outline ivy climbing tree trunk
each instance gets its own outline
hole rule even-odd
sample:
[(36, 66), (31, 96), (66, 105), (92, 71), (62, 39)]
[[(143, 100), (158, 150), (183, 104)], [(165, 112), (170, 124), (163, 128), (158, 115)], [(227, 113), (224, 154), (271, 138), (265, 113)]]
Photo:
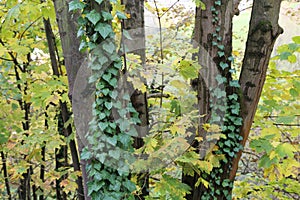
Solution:
[[(239, 14), (237, 9), (240, 2), (239, 0), (218, 0), (214, 1), (206, 0), (201, 1), (206, 5), (206, 9), (197, 8), (194, 36), (194, 40), (200, 47), (199, 61), (202, 66), (198, 80), (198, 92), (199, 114), (206, 116), (200, 120), (199, 125), (200, 135), (205, 139), (206, 134), (201, 125), (204, 123), (214, 123), (214, 117), (211, 98), (215, 95), (226, 100), (216, 100), (217, 105), (226, 106), (226, 116), (221, 123), (223, 133), (228, 137), (225, 139), (220, 139), (216, 144), (219, 149), (214, 153), (224, 155), (225, 159), (209, 173), (194, 174), (194, 176), (187, 175), (183, 175), (183, 182), (187, 184), (192, 188), (192, 192), (185, 197), (189, 200), (210, 199), (231, 199), (233, 183), (238, 167), (238, 163), (242, 153), (241, 148), (246, 143), (253, 119), (265, 80), (268, 64), (275, 40), (282, 31), (278, 24), (278, 19), (281, 0), (254, 0), (253, 5), (249, 30), (246, 50), (239, 81), (232, 79), (232, 72), (231, 63), (233, 59), (231, 55), (232, 47), (232, 20), (233, 16)], [(220, 93), (216, 94), (213, 89), (209, 89), (220, 85), (216, 77), (221, 77), (225, 79), (223, 86), (227, 96), (221, 97)], [(195, 185), (200, 177), (207, 180), (209, 184), (208, 189), (202, 182), (197, 188)], [(200, 144), (197, 148), (207, 148)], [(232, 108), (238, 108), (239, 112), (234, 111)], [(202, 157), (203, 152), (199, 151)], [(219, 109), (218, 113), (223, 113)]]

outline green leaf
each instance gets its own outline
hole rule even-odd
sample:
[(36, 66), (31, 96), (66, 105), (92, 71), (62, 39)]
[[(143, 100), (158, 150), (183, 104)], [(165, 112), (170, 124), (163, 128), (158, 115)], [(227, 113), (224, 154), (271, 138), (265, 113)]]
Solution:
[(226, 54), (222, 51), (218, 51), (218, 56), (220, 57), (222, 57)]
[(123, 20), (127, 19), (127, 17), (124, 13), (120, 12), (117, 12), (116, 14), (118, 18), (118, 19)]
[(296, 150), (294, 146), (288, 143), (282, 143), (284, 144), (280, 144), (276, 147), (275, 152), (282, 158), (286, 156), (290, 157), (291, 158), (295, 157), (294, 156), (294, 152), (296, 152)]
[(111, 78), (111, 74), (109, 73), (107, 73), (102, 76), (102, 77), (105, 81), (109, 82)]
[(111, 98), (115, 100), (116, 99), (118, 95), (118, 91), (114, 90), (110, 95)]
[(230, 82), (230, 86), (233, 87), (239, 88), (240, 86), (239, 82), (237, 81), (239, 80), (233, 80), (231, 81)]
[(215, 5), (221, 6), (221, 0), (217, 0), (219, 1), (215, 1)]
[(117, 85), (118, 80), (116, 78), (112, 78), (109, 82), (109, 83), (112, 87), (116, 87)]
[(107, 142), (114, 146), (117, 144), (117, 137), (115, 134), (113, 137), (109, 137), (107, 138)]
[(128, 39), (131, 40), (133, 40), (128, 31), (127, 30), (123, 30), (123, 36)]
[(97, 11), (93, 10), (86, 15), (87, 19), (95, 25), (100, 21), (101, 17), (100, 15)]
[(193, 79), (198, 77), (198, 69), (201, 67), (197, 67), (193, 62), (192, 64), (192, 61), (185, 60), (181, 60), (180, 62), (180, 66), (178, 67), (179, 71), (180, 74), (186, 79)]
[(111, 13), (104, 11), (102, 11), (101, 14), (104, 20), (105, 21), (109, 21), (113, 19), (113, 15), (112, 17)]
[(100, 56), (100, 58), (98, 60), (102, 66), (105, 66), (103, 65), (109, 61), (109, 59), (105, 56)]
[(222, 62), (220, 62), (220, 66), (223, 70), (229, 67), (230, 66), (226, 63)]
[(273, 149), (273, 147), (271, 143), (266, 139), (262, 138), (254, 140), (253, 139), (250, 143), (250, 147), (256, 149), (257, 152), (260, 153), (264, 152), (264, 151), (268, 153)]
[(296, 36), (291, 39), (297, 44), (300, 44), (300, 36)]
[(135, 184), (129, 180), (127, 180), (122, 183), (125, 187), (126, 188), (130, 191), (134, 191), (136, 188)]
[(287, 60), (291, 63), (296, 63), (297, 62), (297, 58), (296, 55), (293, 54), (293, 55), (288, 56), (288, 59)]
[(79, 1), (80, 0), (74, 0), (70, 2), (69, 5), (69, 11), (78, 10), (82, 10), (85, 6), (85, 4), (84, 3)]
[(104, 0), (94, 0), (99, 4), (101, 4), (103, 1)]
[(110, 24), (100, 23), (98, 23), (95, 28), (95, 31), (98, 31), (103, 38), (104, 39), (106, 39), (109, 34), (113, 32), (112, 28)]
[(288, 60), (288, 57), (292, 55), (290, 52), (282, 52), (279, 56), (280, 60)]
[(110, 110), (111, 110), (112, 106), (112, 102), (105, 102), (104, 104), (107, 109)]
[(100, 122), (98, 125), (101, 130), (103, 131), (108, 127), (108, 123), (106, 122)]
[(289, 90), (289, 91), (292, 97), (296, 98), (299, 97), (299, 93), (296, 89), (292, 88)]
[(118, 150), (110, 150), (108, 153), (110, 156), (117, 160), (120, 158), (120, 151)]
[(115, 47), (114, 43), (110, 42), (103, 44), (103, 49), (109, 53), (111, 54), (115, 51)]

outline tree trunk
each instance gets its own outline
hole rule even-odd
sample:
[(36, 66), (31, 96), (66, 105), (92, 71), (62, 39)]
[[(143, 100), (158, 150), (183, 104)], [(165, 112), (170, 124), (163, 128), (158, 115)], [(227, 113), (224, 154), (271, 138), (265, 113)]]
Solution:
[[(229, 100), (221, 101), (212, 97), (209, 88), (215, 88), (217, 85), (215, 78), (218, 74), (227, 79), (227, 83), (222, 86), (226, 93), (226, 98), (235, 92), (236, 88), (232, 87), (228, 84), (232, 79), (230, 71), (231, 61), (230, 57), (232, 49), (232, 19), (235, 14), (239, 14), (237, 8), (240, 0), (229, 0), (215, 1), (203, 0), (206, 6), (206, 10), (197, 9), (196, 14), (196, 21), (194, 35), (194, 44), (200, 45), (199, 61), (202, 67), (198, 80), (197, 88), (198, 92), (199, 114), (201, 115), (206, 114), (206, 116), (199, 121), (199, 134), (205, 139), (207, 133), (200, 127), (204, 123), (217, 123), (211, 120), (215, 113), (212, 102), (219, 104), (226, 103), (228, 108), (231, 102)], [(240, 80), (241, 90), (243, 94), (240, 97), (240, 103), (242, 108), (240, 115), (244, 121), (242, 127), (236, 126), (236, 129), (243, 138), (242, 145), (244, 146), (247, 139), (266, 75), (266, 71), (275, 40), (281, 32), (277, 22), (281, 0), (266, 0), (262, 1), (254, 0), (254, 4), (251, 19), (246, 51), (241, 73)], [(196, 174), (193, 176), (183, 175), (183, 182), (189, 185), (192, 189), (192, 193), (185, 197), (189, 200), (207, 199), (206, 194), (211, 194), (210, 198), (219, 199), (230, 199), (231, 197), (233, 183), (241, 153), (240, 151), (235, 159), (225, 154), (226, 160), (221, 162), (221, 167), (214, 168), (212, 172), (206, 176)], [(205, 179), (210, 183), (210, 187), (206, 188), (202, 183), (199, 187), (194, 187), (200, 176)], [(201, 159), (205, 154), (207, 149), (210, 144), (201, 144), (198, 146)], [(220, 67), (220, 63), (227, 64), (227, 68), (223, 69)], [(220, 120), (217, 124), (221, 125), (226, 122), (221, 120), (224, 118), (221, 116)], [(219, 52), (222, 47), (224, 55), (220, 56)], [(230, 133), (227, 129), (224, 134)], [(215, 28), (220, 26), (220, 31)], [(213, 13), (215, 8), (218, 12)], [(217, 2), (221, 2), (220, 7)], [(239, 145), (237, 141), (235, 146)]]
[[(240, 133), (243, 138), (242, 145), (245, 146), (257, 107), (265, 80), (270, 57), (276, 40), (279, 35), (283, 33), (283, 29), (279, 26), (278, 22), (280, 10), (281, 0), (254, 0), (252, 11), (250, 24), (245, 54), (243, 61), (242, 69), (239, 81), (241, 86), (242, 95), (241, 102), (241, 115), (243, 119), (243, 124)], [(238, 167), (238, 163), (241, 157), (242, 153), (241, 150), (234, 161), (230, 176), (231, 180), (234, 180)]]
[[(72, 98), (75, 80), (79, 69), (85, 58), (85, 54), (81, 53), (79, 50), (80, 41), (77, 37), (77, 23), (78, 13), (71, 14), (69, 11), (69, 7), (68, 5), (71, 0), (54, 0), (54, 3), (57, 20), (63, 52), (65, 66), (67, 71), (69, 87), (69, 97), (72, 103)], [(86, 183), (87, 183), (86, 164), (81, 161), (81, 167), (83, 182), (83, 191), (79, 188), (80, 193), (78, 195), (80, 199), (84, 199), (88, 199), (86, 195), (85, 198), (81, 197), (87, 194), (87, 190)], [(82, 142), (77, 134), (77, 140), (79, 153), (81, 153), (83, 146)], [(63, 114), (64, 120), (68, 120), (68, 113)], [(64, 113), (65, 108), (62, 102), (61, 107)], [(75, 146), (75, 141), (71, 143)], [(81, 170), (77, 166), (77, 170)], [(69, 129), (70, 127), (66, 128)]]
[[(125, 12), (130, 15), (130, 18), (126, 20), (122, 23), (123, 29), (127, 31), (131, 37), (131, 40), (123, 36), (123, 41), (125, 45), (128, 50), (126, 53), (133, 53), (140, 56), (141, 62), (144, 66), (146, 57), (145, 52), (145, 39), (144, 16), (144, 0), (124, 0), (122, 2), (125, 6)], [(148, 111), (147, 98), (146, 94), (136, 89), (135, 89), (131, 97), (132, 104), (139, 114), (141, 122), (136, 128), (138, 132), (139, 136), (135, 138), (134, 143), (134, 148), (138, 149), (144, 145), (143, 139), (148, 133), (148, 124), (149, 126)], [(138, 184), (142, 191), (141, 192), (140, 199), (144, 199), (149, 193), (149, 177), (148, 173), (141, 173), (137, 175), (138, 177)], [(128, 86), (132, 88), (133, 90), (133, 86)]]

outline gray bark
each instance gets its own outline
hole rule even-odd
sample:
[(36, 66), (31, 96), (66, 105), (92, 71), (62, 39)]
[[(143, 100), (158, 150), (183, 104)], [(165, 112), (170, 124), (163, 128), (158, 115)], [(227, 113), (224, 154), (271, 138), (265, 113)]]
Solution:
[[(74, 13), (75, 14), (70, 14), (68, 5), (71, 0), (54, 0), (54, 4), (59, 31), (63, 52), (64, 59), (64, 63), (66, 67), (68, 79), (69, 89), (68, 95), (72, 103), (73, 90), (74, 88), (74, 83), (76, 79), (77, 73), (79, 69), (85, 58), (85, 54), (79, 52), (79, 47), (80, 41), (77, 37), (77, 23), (78, 14)], [(85, 163), (81, 162), (81, 167), (83, 182), (84, 192), (85, 196), (87, 193), (87, 189), (86, 185), (87, 181), (87, 176), (85, 167)], [(79, 154), (82, 151), (83, 145), (80, 139), (77, 134), (77, 139)], [(79, 197), (83, 194), (79, 194), (78, 193)], [(87, 196), (84, 197), (87, 199)]]
[[(253, 5), (249, 30), (245, 54), (239, 81), (240, 82), (242, 94), (241, 95), (241, 115), (243, 119), (243, 124), (240, 133), (243, 137), (242, 145), (244, 146), (247, 140), (262, 90), (265, 80), (271, 53), (273, 49), (275, 41), (280, 34), (283, 33), (283, 29), (279, 26), (278, 22), (281, 2), (281, 0), (254, 0)], [(238, 166), (238, 162), (240, 159), (242, 153), (240, 151), (233, 163), (233, 168), (231, 172), (231, 179), (234, 179)]]

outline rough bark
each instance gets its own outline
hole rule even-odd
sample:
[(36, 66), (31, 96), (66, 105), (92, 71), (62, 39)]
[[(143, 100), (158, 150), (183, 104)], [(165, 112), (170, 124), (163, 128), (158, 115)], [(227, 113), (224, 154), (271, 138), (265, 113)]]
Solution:
[[(74, 13), (72, 15), (69, 11), (68, 5), (71, 0), (54, 0), (54, 3), (57, 21), (58, 24), (60, 37), (63, 51), (64, 61), (66, 67), (68, 78), (69, 90), (68, 94), (72, 103), (72, 97), (73, 93), (74, 85), (78, 71), (85, 58), (85, 54), (79, 52), (79, 48), (80, 42), (79, 38), (77, 38), (77, 22), (78, 14)], [(81, 167), (83, 182), (84, 192), (85, 196), (87, 193), (87, 189), (86, 185), (87, 179), (85, 163), (81, 161)], [(77, 134), (77, 140), (79, 153), (81, 153), (83, 145)], [(66, 114), (64, 117), (66, 121), (67, 119)], [(79, 194), (80, 198), (84, 198), (80, 196), (83, 194)], [(84, 197), (87, 199), (87, 196)]]
[[(279, 35), (283, 33), (283, 29), (279, 26), (278, 22), (281, 2), (281, 0), (254, 0), (253, 5), (249, 30), (245, 54), (239, 81), (240, 82), (242, 94), (241, 95), (241, 115), (243, 119), (243, 124), (240, 133), (243, 137), (242, 145), (244, 146), (248, 138), (250, 130), (260, 97), (265, 80), (270, 57), (276, 40)], [(238, 167), (238, 163), (241, 157), (242, 152), (239, 152), (236, 159), (234, 160), (230, 178), (234, 180)]]
[[(239, 81), (241, 85), (241, 116), (244, 121), (240, 133), (243, 137), (242, 145), (244, 146), (247, 139), (265, 79), (267, 67), (274, 43), (278, 35), (282, 32), (278, 24), (278, 18), (281, 0), (264, 0), (262, 1), (254, 0), (246, 51), (243, 63), (242, 70)], [(225, 71), (215, 66), (221, 61), (225, 62), (217, 55), (217, 49), (212, 46), (213, 34), (215, 30), (212, 13), (210, 9), (214, 5), (214, 1), (204, 0), (207, 9), (203, 10), (197, 9), (196, 14), (196, 21), (194, 35), (194, 44), (199, 45), (200, 49), (199, 59), (202, 66), (198, 80), (197, 88), (198, 94), (199, 114), (207, 114), (204, 118), (200, 119), (200, 125), (209, 121), (213, 111), (210, 105), (211, 101), (211, 97), (208, 88), (215, 86), (215, 77), (218, 73), (227, 78), (230, 82), (231, 78), (230, 73), (228, 73), (229, 68)], [(225, 47), (224, 53), (227, 58), (231, 55), (232, 47), (232, 17), (239, 14), (238, 10), (239, 0), (223, 0), (220, 12), (218, 18), (221, 29), (220, 34), (222, 43)], [(192, 193), (185, 197), (189, 200), (196, 200), (201, 199), (203, 192), (207, 190), (201, 183), (199, 187), (194, 186), (199, 177), (196, 173), (195, 176), (183, 176), (183, 182), (189, 185), (192, 189)], [(238, 162), (241, 156), (240, 151), (236, 159), (229, 159), (228, 164), (223, 164), (222, 168), (225, 173), (220, 176), (221, 180), (229, 179), (233, 181), (238, 167)], [(200, 148), (207, 148), (204, 143), (198, 145), (200, 155), (201, 159), (203, 156)], [(233, 88), (225, 86), (227, 96), (233, 92)], [(206, 132), (199, 127), (200, 135), (205, 139)], [(220, 195), (215, 197), (217, 199), (224, 199), (225, 196)], [(210, 180), (213, 184), (213, 188), (220, 187), (214, 184), (214, 180)], [(232, 192), (228, 187), (222, 190), (228, 190), (229, 194)], [(232, 64), (226, 61), (229, 66)], [(209, 59), (212, 59), (212, 63)]]
[[(201, 124), (208, 123), (212, 115), (215, 111), (211, 109), (210, 102), (218, 100), (213, 98), (210, 94), (209, 88), (215, 88), (217, 84), (215, 77), (220, 74), (230, 80), (231, 78), (230, 74), (228, 73), (229, 69), (225, 70), (226, 71), (220, 69), (217, 64), (222, 61), (227, 63), (230, 67), (231, 63), (224, 59), (218, 56), (218, 48), (212, 45), (213, 39), (213, 33), (215, 33), (216, 26), (212, 24), (214, 18), (210, 8), (214, 6), (214, 1), (204, 0), (203, 2), (206, 6), (207, 10), (201, 10), (201, 8), (196, 8), (196, 17), (194, 34), (193, 39), (194, 46), (199, 47), (199, 62), (202, 67), (200, 71), (196, 86), (197, 86), (198, 102), (199, 115), (205, 115), (205, 117), (199, 119), (199, 134), (205, 141), (199, 144), (194, 143), (199, 150), (200, 158), (203, 158), (212, 144), (205, 142), (206, 133)], [(231, 0), (222, 1), (221, 11), (218, 16), (219, 20), (218, 24), (221, 28), (219, 35), (224, 46), (225, 58), (227, 58), (231, 55), (232, 47), (232, 18), (235, 14), (234, 9), (234, 2)], [(192, 188), (191, 194), (186, 195), (186, 199), (191, 200), (199, 200), (206, 188), (202, 185), (195, 187), (196, 182), (198, 181), (199, 175), (195, 173), (195, 176), (183, 175), (182, 181), (187, 184)], [(224, 85), (221, 85), (221, 90), (227, 90)], [(224, 166), (226, 169), (228, 166)]]

